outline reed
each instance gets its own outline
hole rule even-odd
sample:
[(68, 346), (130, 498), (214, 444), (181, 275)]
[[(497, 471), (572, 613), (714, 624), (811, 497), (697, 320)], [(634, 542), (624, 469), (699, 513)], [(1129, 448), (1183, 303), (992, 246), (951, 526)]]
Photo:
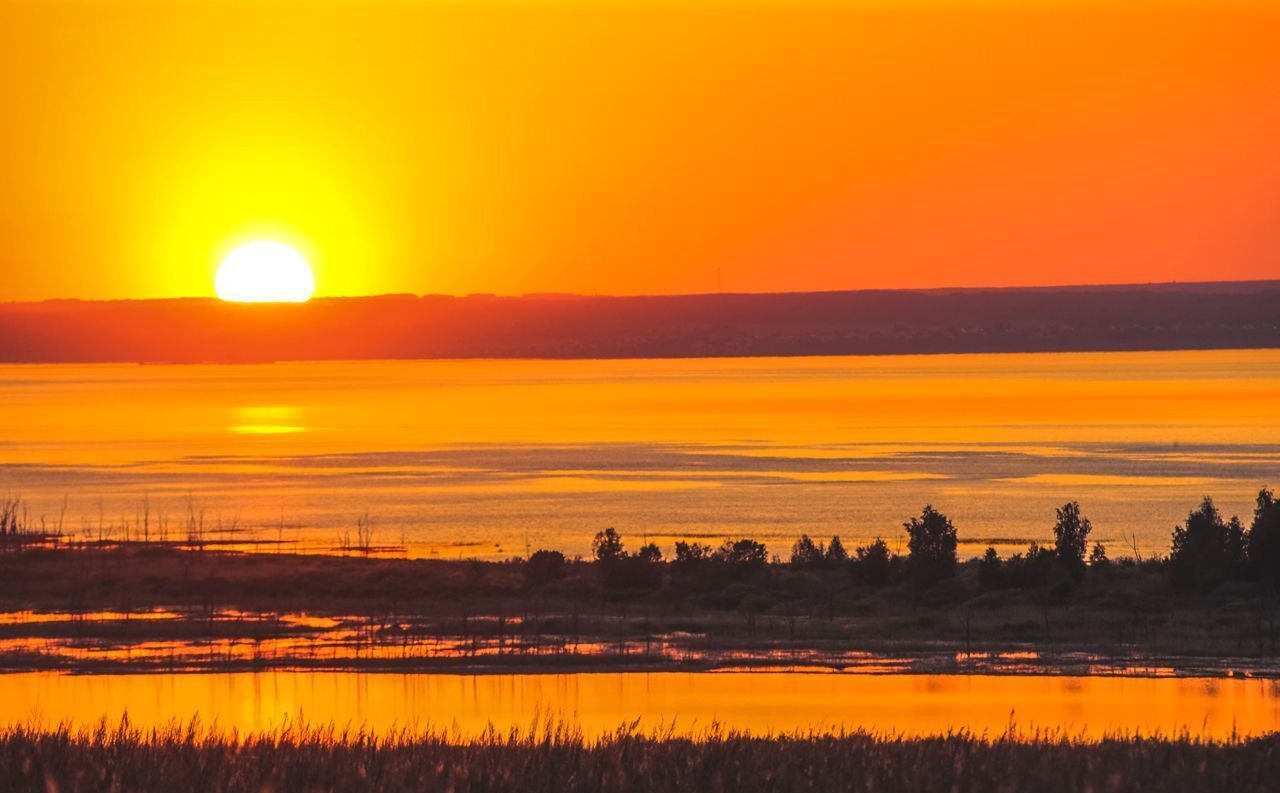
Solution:
[(547, 722), (506, 733), (492, 732), (465, 740), (447, 731), (404, 731), (381, 735), (354, 729), (292, 725), (267, 733), (243, 736), (202, 727), (198, 722), (145, 731), (124, 722), (84, 729), (13, 726), (0, 730), (0, 789), (17, 793), (87, 793), (91, 791), (262, 793), (457, 791), (561, 791), (572, 792), (685, 791), (750, 793), (768, 791), (1062, 791), (1271, 791), (1280, 775), (1280, 736), (1248, 740), (1207, 741), (1186, 737), (1119, 735), (1091, 743), (1062, 733), (1011, 734), (990, 737), (959, 733), (920, 738), (864, 733), (802, 733), (762, 737), (713, 729), (695, 738), (677, 737), (670, 731), (645, 732), (628, 723), (600, 739), (588, 740), (571, 726)]

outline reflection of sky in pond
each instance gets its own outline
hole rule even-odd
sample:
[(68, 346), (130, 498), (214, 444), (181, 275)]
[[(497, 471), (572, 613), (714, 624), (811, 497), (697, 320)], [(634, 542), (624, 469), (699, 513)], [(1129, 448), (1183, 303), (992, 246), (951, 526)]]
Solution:
[(1092, 738), (1114, 732), (1181, 733), (1222, 739), (1260, 735), (1280, 729), (1280, 684), (1273, 680), (972, 675), (814, 674), (776, 672), (486, 675), (366, 674), (332, 672), (267, 672), (234, 674), (78, 675), (27, 673), (0, 675), (0, 723), (39, 721), (93, 727), (104, 717), (114, 720), (127, 710), (132, 725), (144, 728), (200, 717), (201, 724), (243, 731), (268, 729), (303, 716), (310, 724), (368, 727), (377, 734), (404, 727), (455, 729), (463, 736), (476, 736), (492, 723), (499, 731), (567, 718), (592, 738), (639, 718), (644, 730), (672, 726), (677, 733), (700, 733), (713, 725), (758, 733), (846, 727), (909, 735), (938, 734), (959, 728), (998, 737), (1012, 726), (1026, 733), (1041, 727)]
[(971, 554), (987, 539), (1011, 546), (1049, 538), (1054, 506), (1078, 498), (1113, 553), (1136, 542), (1144, 552), (1165, 551), (1171, 527), (1206, 493), (1247, 520), (1258, 487), (1280, 482), (1280, 351), (1203, 352), (646, 361), (464, 361), (321, 363), (256, 366), (0, 366), (0, 490), (25, 497), (34, 515), (59, 516), (71, 534), (136, 524), (145, 503), (150, 520), (179, 526), (194, 507), (212, 530), (236, 525), (244, 535), (329, 546), (367, 510), (380, 543), (407, 544), (415, 554), (504, 556), (524, 552), (526, 543), (583, 553), (593, 532), (611, 524), (634, 539), (646, 534), (668, 545), (678, 538), (751, 534), (783, 554), (800, 532), (864, 542), (881, 535), (896, 543), (904, 519), (929, 501), (952, 516)]

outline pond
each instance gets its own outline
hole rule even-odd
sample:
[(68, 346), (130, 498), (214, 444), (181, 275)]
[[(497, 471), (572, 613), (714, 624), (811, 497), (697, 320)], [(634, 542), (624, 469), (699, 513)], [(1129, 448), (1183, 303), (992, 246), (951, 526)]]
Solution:
[(1000, 736), (1012, 725), (1023, 734), (1042, 728), (1093, 739), (1114, 732), (1186, 733), (1207, 738), (1260, 735), (1280, 729), (1280, 680), (1229, 678), (865, 674), (737, 671), (717, 673), (623, 673), (482, 675), (279, 672), (213, 674), (81, 675), (45, 672), (0, 675), (0, 724), (28, 723), (94, 725), (104, 718), (114, 722), (126, 713), (133, 724), (147, 728), (199, 717), (201, 723), (244, 732), (268, 729), (301, 718), (311, 725), (365, 726), (378, 733), (404, 727), (453, 729), (463, 736), (475, 736), (491, 725), (501, 731), (551, 720), (572, 723), (593, 737), (639, 719), (641, 727), (695, 735), (712, 727), (761, 733), (818, 729), (858, 729), (905, 735), (932, 735), (960, 729)]

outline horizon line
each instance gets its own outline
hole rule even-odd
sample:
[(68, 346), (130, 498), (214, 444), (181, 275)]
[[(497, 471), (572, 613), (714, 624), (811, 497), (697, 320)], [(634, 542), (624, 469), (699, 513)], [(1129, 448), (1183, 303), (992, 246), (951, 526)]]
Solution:
[(51, 297), (20, 300), (0, 300), (0, 306), (64, 303), (202, 302), (249, 306), (305, 305), (316, 302), (390, 298), (411, 299), (600, 299), (644, 299), (667, 298), (791, 296), (873, 293), (941, 293), (1005, 291), (1010, 292), (1103, 290), (1163, 287), (1260, 287), (1272, 285), (1280, 287), (1280, 277), (1267, 279), (1255, 279), (1186, 281), (1174, 280), (1164, 281), (1011, 285), (912, 287), (882, 287), (780, 291), (655, 292), (630, 294), (551, 291), (516, 293), (474, 292), (464, 294), (440, 293), (387, 292), (343, 295), (316, 295), (306, 301), (294, 303), (225, 301), (215, 295), (93, 298), (73, 297)]

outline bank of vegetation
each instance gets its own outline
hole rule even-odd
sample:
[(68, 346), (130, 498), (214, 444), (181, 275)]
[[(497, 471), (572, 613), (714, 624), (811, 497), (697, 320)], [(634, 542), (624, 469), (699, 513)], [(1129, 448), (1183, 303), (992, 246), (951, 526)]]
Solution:
[(694, 739), (645, 734), (625, 727), (600, 740), (587, 742), (570, 728), (553, 727), (467, 739), (431, 733), (383, 736), (294, 728), (242, 738), (192, 727), (142, 731), (123, 725), (85, 731), (12, 727), (0, 731), (0, 789), (14, 793), (96, 793), (100, 791), (240, 793), (339, 793), (376, 790), (385, 793), (404, 791), (607, 793), (682, 791), (750, 793), (757, 791), (1010, 791), (1073, 792), (1182, 791), (1248, 793), (1273, 790), (1280, 773), (1280, 737), (1216, 742), (1179, 738), (1120, 737), (1085, 743), (1059, 735), (980, 737), (964, 734), (916, 738), (866, 734), (801, 734), (767, 737), (715, 732)]
[[(157, 662), (141, 654), (90, 652), (95, 648), (123, 649), (136, 642), (210, 642), (198, 668), (331, 667), (425, 669), (707, 668), (730, 665), (856, 665), (859, 652), (929, 660), (918, 671), (955, 671), (956, 658), (1007, 652), (1029, 654), (1051, 667), (1068, 662), (1043, 659), (1071, 655), (1081, 672), (1096, 672), (1098, 663), (1204, 673), (1280, 675), (1280, 499), (1264, 488), (1248, 521), (1223, 517), (1207, 497), (1173, 531), (1167, 556), (1114, 555), (1092, 539), (1092, 524), (1078, 503), (1068, 502), (1046, 517), (1055, 541), (1004, 557), (991, 548), (978, 558), (960, 560), (956, 527), (946, 515), (928, 506), (903, 523), (906, 553), (898, 555), (883, 539), (849, 550), (838, 536), (821, 542), (803, 535), (781, 554), (750, 538), (732, 538), (716, 546), (683, 540), (667, 553), (649, 542), (633, 547), (612, 528), (599, 531), (586, 560), (546, 549), (504, 562), (421, 560), (351, 556), (219, 552), (159, 543), (111, 543), (64, 546), (22, 542), (9, 530), (0, 559), (0, 611), (59, 612), (71, 619), (33, 617), (0, 625), (0, 667), (103, 669)], [(274, 617), (299, 613), (335, 617), (331, 625)], [(138, 619), (145, 611), (173, 608), (183, 619)], [(192, 657), (180, 647), (169, 653), (169, 663), (180, 666)], [(322, 653), (306, 642), (283, 642), (292, 636), (325, 642)]]

